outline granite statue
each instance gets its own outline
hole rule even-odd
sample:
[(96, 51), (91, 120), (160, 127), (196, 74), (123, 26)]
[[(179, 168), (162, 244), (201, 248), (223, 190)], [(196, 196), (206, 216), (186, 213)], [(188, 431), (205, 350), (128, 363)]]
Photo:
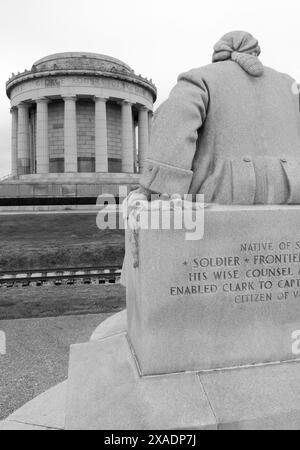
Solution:
[(204, 194), (205, 203), (252, 205), (263, 204), (300, 204), (300, 127), (299, 94), (296, 82), (290, 76), (264, 66), (258, 58), (261, 51), (257, 40), (248, 32), (236, 31), (227, 34), (215, 45), (212, 64), (181, 74), (169, 97), (158, 109), (155, 115), (150, 146), (140, 181), (141, 186), (138, 195), (151, 193), (168, 194)]

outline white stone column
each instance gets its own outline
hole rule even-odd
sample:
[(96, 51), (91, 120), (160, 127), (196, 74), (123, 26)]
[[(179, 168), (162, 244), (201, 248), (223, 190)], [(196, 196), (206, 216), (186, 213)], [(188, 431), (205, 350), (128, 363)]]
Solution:
[(69, 97), (64, 97), (65, 106), (64, 111), (64, 148), (65, 168), (65, 172), (73, 172), (78, 173), (77, 132), (76, 106), (77, 96), (71, 96)]
[(148, 115), (148, 123), (149, 127), (148, 130), (149, 142), (150, 144), (151, 136), (153, 120), (153, 111), (149, 110)]
[(139, 110), (138, 123), (138, 141), (139, 163), (139, 167), (140, 173), (142, 172), (144, 164), (145, 156), (148, 150), (149, 142), (149, 127), (148, 114), (148, 110), (145, 106), (141, 106)]
[(108, 172), (108, 148), (107, 125), (107, 116), (106, 105), (107, 99), (103, 98), (95, 97), (95, 172), (106, 173)]
[(14, 178), (18, 175), (18, 146), (17, 148), (18, 142), (18, 109), (16, 108), (12, 108), (11, 111), (12, 118), (11, 135), (11, 173)]
[(48, 174), (50, 170), (49, 169), (49, 148), (48, 125), (48, 106), (49, 100), (45, 98), (42, 98), (37, 100), (36, 134), (36, 163), (37, 161), (36, 172), (39, 174)]
[(18, 145), (17, 143), (18, 149), (18, 171), (20, 175), (29, 174), (30, 172), (30, 146), (29, 123), (29, 111), (30, 105), (28, 104), (22, 103), (18, 105)]
[(132, 104), (127, 101), (123, 101), (122, 104), (122, 173), (134, 173), (134, 153), (133, 132), (133, 123), (132, 108)]

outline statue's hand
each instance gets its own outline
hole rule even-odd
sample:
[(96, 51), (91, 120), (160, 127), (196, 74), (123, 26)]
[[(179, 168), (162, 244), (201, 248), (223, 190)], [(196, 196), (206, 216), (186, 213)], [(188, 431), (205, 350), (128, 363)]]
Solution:
[(127, 220), (132, 212), (140, 207), (143, 203), (147, 203), (147, 205), (150, 199), (151, 193), (147, 190), (142, 187), (140, 187), (140, 188), (130, 193), (126, 199), (124, 201), (122, 206), (123, 208), (123, 216), (124, 220)]

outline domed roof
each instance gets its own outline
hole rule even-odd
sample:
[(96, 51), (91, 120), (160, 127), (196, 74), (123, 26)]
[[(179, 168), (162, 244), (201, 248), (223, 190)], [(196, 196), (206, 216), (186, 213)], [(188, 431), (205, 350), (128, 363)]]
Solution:
[(100, 54), (85, 52), (67, 52), (65, 53), (58, 53), (47, 56), (37, 61), (32, 67), (30, 71), (26, 70), (21, 73), (13, 74), (6, 84), (6, 92), (8, 97), (11, 98), (12, 90), (17, 86), (30, 80), (34, 80), (52, 77), (69, 76), (89, 76), (113, 78), (135, 84), (149, 91), (155, 101), (157, 97), (157, 90), (152, 81), (145, 78), (140, 75), (136, 75), (133, 69), (122, 61), (110, 56)]
[(116, 71), (127, 72), (133, 72), (130, 66), (115, 58), (108, 56), (99, 54), (84, 52), (69, 52), (65, 53), (59, 53), (47, 56), (37, 61), (32, 68), (33, 71), (66, 70), (70, 69), (103, 71), (107, 70), (111, 71), (113, 67)]

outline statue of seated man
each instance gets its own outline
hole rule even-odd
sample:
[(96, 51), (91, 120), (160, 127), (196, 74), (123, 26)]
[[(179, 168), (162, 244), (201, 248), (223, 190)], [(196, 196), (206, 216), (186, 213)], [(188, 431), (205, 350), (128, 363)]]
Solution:
[(181, 74), (168, 99), (158, 108), (154, 119), (150, 146), (144, 165), (144, 170), (140, 180), (141, 189), (137, 195), (155, 193), (172, 195), (203, 194), (205, 203), (253, 205), (262, 204), (300, 204), (300, 127), (299, 94), (296, 82), (291, 77), (265, 66), (259, 61), (260, 48), (256, 39), (248, 32), (236, 31), (227, 34), (215, 45), (212, 64)]

